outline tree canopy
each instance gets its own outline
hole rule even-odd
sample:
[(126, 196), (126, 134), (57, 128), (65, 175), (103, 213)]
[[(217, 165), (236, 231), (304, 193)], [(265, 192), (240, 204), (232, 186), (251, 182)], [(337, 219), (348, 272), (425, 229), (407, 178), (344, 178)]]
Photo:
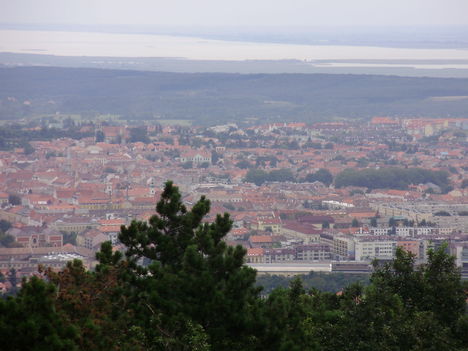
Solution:
[[(336, 293), (337, 286), (347, 280), (341, 275), (337, 284), (328, 281), (322, 286), (323, 274), (312, 274), (305, 278), (305, 285), (300, 278), (291, 279), (289, 287), (268, 288), (262, 297), (260, 288), (256, 283), (256, 271), (244, 264), (246, 250), (239, 246), (228, 246), (223, 239), (233, 225), (228, 214), (217, 215), (212, 223), (204, 219), (210, 210), (210, 201), (203, 197), (190, 209), (183, 205), (178, 187), (167, 181), (154, 215), (146, 222), (134, 221), (128, 226), (122, 226), (119, 238), (126, 252), (113, 251), (110, 242), (105, 242), (97, 256), (99, 263), (94, 270), (87, 270), (79, 260), (71, 261), (61, 272), (40, 268), (42, 276), (24, 280), (18, 295), (0, 299), (0, 334), (3, 338), (2, 350), (260, 350), (359, 350), (403, 350), (412, 351), (435, 350), (460, 351), (468, 348), (468, 318), (466, 313), (465, 290), (453, 256), (447, 255), (445, 246), (429, 251), (427, 264), (416, 265), (414, 255), (398, 247), (394, 261), (388, 263), (374, 262), (374, 271), (365, 287), (358, 281)], [(331, 292), (317, 290), (329, 285)]]
[(410, 168), (388, 167), (390, 168), (357, 170), (355, 169), (347, 169), (338, 174), (335, 178), (335, 186), (339, 188), (349, 186), (355, 186), (366, 187), (372, 189), (382, 188), (405, 189), (411, 184), (432, 183), (440, 187), (444, 190), (449, 187), (448, 173), (444, 171), (435, 171), (419, 168)]
[(273, 170), (269, 172), (259, 169), (250, 169), (247, 173), (245, 178), (245, 182), (255, 183), (257, 185), (261, 185), (265, 182), (270, 181), (285, 182), (289, 181), (294, 182), (295, 178), (290, 169), (283, 169)]
[(305, 181), (310, 182), (319, 181), (323, 183), (327, 186), (329, 186), (333, 181), (333, 177), (329, 170), (321, 168), (317, 172), (308, 174), (305, 178)]

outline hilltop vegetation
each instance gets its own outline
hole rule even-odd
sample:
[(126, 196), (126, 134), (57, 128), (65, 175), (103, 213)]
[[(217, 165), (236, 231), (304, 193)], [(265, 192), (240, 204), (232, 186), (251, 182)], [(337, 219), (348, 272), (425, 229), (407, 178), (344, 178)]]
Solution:
[(313, 74), (248, 74), (151, 72), (76, 68), (20, 67), (16, 68), (0, 68), (0, 119), (13, 119), (41, 114), (62, 113), (79, 114), (92, 117), (98, 114), (115, 114), (130, 119), (153, 119), (155, 115), (165, 119), (178, 119), (191, 120), (198, 124), (213, 124), (227, 122), (240, 122), (253, 117), (265, 121), (313, 121), (341, 117), (360, 118), (381, 115), (432, 116), (436, 117), (463, 116), (468, 108), (468, 99), (448, 100), (431, 98), (443, 96), (468, 96), (468, 79), (394, 77), (390, 76)]
[(156, 208), (157, 212), (147, 223), (135, 221), (127, 227), (122, 227), (119, 239), (126, 247), (125, 255), (112, 249), (110, 243), (105, 243), (98, 254), (99, 264), (94, 271), (86, 271), (80, 261), (71, 261), (63, 271), (42, 270), (45, 280), (35, 276), (25, 283), (17, 296), (0, 301), (0, 334), (3, 340), (2, 350), (230, 350), (346, 350), (458, 351), (468, 348), (468, 317), (466, 313), (465, 290), (453, 257), (448, 256), (442, 248), (428, 253), (428, 264), (417, 267), (411, 254), (399, 249), (393, 262), (376, 266), (367, 287), (357, 284), (350, 285), (340, 294), (305, 289), (300, 279), (293, 280), (288, 288), (276, 288), (265, 298), (261, 298), (261, 289), (255, 285), (256, 271), (244, 265), (245, 248), (227, 246), (222, 239), (231, 228), (232, 223), (228, 214), (218, 215), (213, 223), (201, 222), (210, 209), (210, 202), (203, 197), (189, 210), (182, 204), (179, 190), (168, 181)]

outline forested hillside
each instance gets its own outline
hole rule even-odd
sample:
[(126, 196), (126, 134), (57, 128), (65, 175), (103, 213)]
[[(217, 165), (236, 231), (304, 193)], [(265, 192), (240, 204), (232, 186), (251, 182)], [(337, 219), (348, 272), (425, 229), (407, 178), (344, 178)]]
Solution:
[(0, 300), (0, 335), (3, 341), (2, 350), (212, 350), (298, 350), (357, 351), (372, 350), (445, 351), (466, 350), (468, 346), (468, 317), (466, 313), (465, 290), (453, 258), (446, 254), (443, 247), (436, 251), (430, 251), (427, 265), (415, 267), (413, 255), (398, 249), (395, 261), (382, 265), (376, 265), (367, 287), (357, 284), (350, 285), (339, 294), (305, 289), (300, 279), (293, 280), (288, 288), (277, 288), (264, 298), (261, 289), (255, 285), (256, 271), (244, 265), (245, 248), (227, 246), (222, 239), (231, 228), (232, 223), (228, 214), (220, 215), (211, 223), (201, 222), (210, 209), (210, 202), (202, 197), (190, 211), (182, 203), (178, 188), (168, 181), (157, 207), (157, 213), (148, 222), (134, 222), (129, 227), (122, 227), (119, 239), (126, 247), (125, 255), (112, 249), (110, 243), (104, 244), (97, 256), (99, 264), (94, 271), (86, 271), (80, 261), (70, 262), (64, 271), (42, 270), (45, 280), (35, 277), (24, 284), (17, 296)]
[(196, 124), (210, 124), (222, 122), (241, 122), (246, 118), (255, 117), (264, 120), (285, 121), (292, 120), (312, 121), (329, 119), (333, 117), (369, 117), (377, 115), (430, 116), (436, 117), (465, 116), (468, 109), (468, 87), (468, 79), (438, 78), (419, 78), (363, 75), (319, 74), (256, 74), (174, 73), (75, 68), (19, 67), (15, 68), (0, 68), (0, 119), (12, 119), (39, 114), (60, 112), (92, 116), (102, 113), (121, 115), (125, 118), (152, 118), (156, 116), (166, 119), (193, 119)]

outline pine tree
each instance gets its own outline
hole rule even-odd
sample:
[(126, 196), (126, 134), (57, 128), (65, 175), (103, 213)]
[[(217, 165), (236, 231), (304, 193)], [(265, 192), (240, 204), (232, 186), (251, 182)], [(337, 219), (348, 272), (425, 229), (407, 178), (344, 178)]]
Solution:
[(24, 281), (21, 289), (16, 297), (10, 297), (5, 300), (0, 299), (0, 335), (3, 341), (1, 349), (5, 351), (30, 350), (34, 351), (47, 350), (53, 351), (78, 350), (76, 342), (77, 336), (77, 329), (72, 325), (65, 323), (62, 315), (55, 310), (55, 299), (56, 289), (54, 285), (34, 276), (28, 282)]
[(148, 223), (136, 221), (121, 229), (120, 240), (127, 248), (126, 254), (129, 270), (128, 280), (131, 286), (130, 296), (134, 301), (140, 328), (144, 329), (146, 339), (151, 346), (157, 344), (166, 349), (189, 349), (188, 345), (198, 339), (199, 348), (203, 349), (206, 341), (216, 350), (228, 350), (245, 349), (252, 340), (251, 331), (255, 322), (251, 312), (258, 300), (259, 289), (254, 286), (256, 274), (254, 270), (244, 265), (244, 258), (246, 250), (241, 247), (228, 247), (222, 238), (231, 230), (232, 223), (228, 214), (218, 215), (213, 223), (203, 222), (203, 218), (210, 212), (210, 202), (203, 196), (189, 211), (182, 202), (179, 190), (172, 182), (167, 182), (156, 208), (157, 213), (151, 217)]

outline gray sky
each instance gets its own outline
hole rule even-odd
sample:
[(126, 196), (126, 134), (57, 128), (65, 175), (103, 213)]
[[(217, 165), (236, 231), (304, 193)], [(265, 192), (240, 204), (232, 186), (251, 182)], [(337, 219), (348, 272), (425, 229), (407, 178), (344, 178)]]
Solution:
[(0, 0), (0, 23), (52, 24), (78, 24), (93, 25), (100, 24), (113, 25), (117, 24), (167, 26), (346, 26), (427, 26), (468, 25), (468, 0)]

